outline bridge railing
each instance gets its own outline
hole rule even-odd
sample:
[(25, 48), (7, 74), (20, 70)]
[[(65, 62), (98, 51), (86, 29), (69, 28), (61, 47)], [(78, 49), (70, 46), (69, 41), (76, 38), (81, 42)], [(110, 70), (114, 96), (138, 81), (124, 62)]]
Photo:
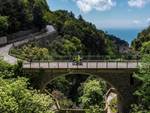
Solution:
[[(131, 56), (122, 55), (118, 56), (114, 55), (115, 56), (103, 55), (81, 55), (80, 57), (84, 60), (113, 60), (111, 59), (116, 60), (138, 60), (142, 57), (139, 55), (135, 55), (131, 57)], [(54, 60), (71, 60), (77, 55), (64, 56), (60, 56), (56, 55), (58, 56), (53, 56), (53, 61)], [(52, 60), (52, 59), (46, 59), (48, 60)]]
[(27, 62), (23, 63), (23, 68), (35, 68), (39, 69), (42, 68), (46, 69), (44, 68), (60, 69), (88, 69), (88, 68), (91, 69), (120, 69), (120, 68), (124, 69), (129, 68), (133, 69), (138, 67), (139, 63), (139, 61), (137, 60), (129, 60), (131, 61), (127, 60), (122, 61), (106, 60), (83, 60), (80, 65), (79, 63), (78, 66), (76, 63), (69, 60), (59, 60), (55, 61), (41, 61)]

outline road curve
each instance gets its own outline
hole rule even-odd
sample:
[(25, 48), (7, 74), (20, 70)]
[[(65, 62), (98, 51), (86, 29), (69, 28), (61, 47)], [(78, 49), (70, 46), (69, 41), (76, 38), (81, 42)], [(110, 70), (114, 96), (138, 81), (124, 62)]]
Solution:
[[(0, 58), (7, 62), (8, 63), (12, 64), (12, 65), (16, 64), (18, 59), (10, 55), (9, 54), (10, 49), (14, 46), (12, 45), (18, 46), (26, 43), (32, 40), (37, 39), (37, 40), (49, 35), (55, 32), (56, 32), (56, 31), (52, 25), (47, 25), (46, 28), (47, 31), (46, 32), (35, 36), (35, 38), (33, 35), (32, 39), (28, 38), (20, 41), (18, 41), (12, 44), (13, 43), (3, 46), (4, 47), (0, 47)], [(33, 34), (28, 34), (31, 35)]]

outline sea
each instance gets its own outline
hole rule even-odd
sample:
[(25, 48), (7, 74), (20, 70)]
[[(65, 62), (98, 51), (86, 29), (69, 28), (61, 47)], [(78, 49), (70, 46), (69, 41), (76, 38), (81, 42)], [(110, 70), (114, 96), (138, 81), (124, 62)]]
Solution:
[(129, 29), (125, 29), (111, 28), (112, 29), (108, 28), (110, 29), (105, 29), (103, 30), (109, 34), (111, 34), (117, 36), (117, 37), (126, 41), (130, 44), (128, 45), (131, 45), (131, 42), (136, 38), (137, 38), (138, 33), (142, 31), (144, 29), (140, 28), (142, 29), (138, 28), (139, 29), (135, 28)]

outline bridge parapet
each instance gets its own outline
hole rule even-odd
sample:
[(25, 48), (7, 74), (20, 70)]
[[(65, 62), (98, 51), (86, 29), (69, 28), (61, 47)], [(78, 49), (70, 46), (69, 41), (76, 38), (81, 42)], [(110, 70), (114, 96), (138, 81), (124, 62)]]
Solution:
[(55, 61), (38, 61), (30, 62), (26, 62), (23, 64), (23, 68), (32, 69), (38, 69), (42, 68), (47, 69), (137, 69), (137, 68), (140, 63), (138, 60), (118, 61), (113, 61), (109, 60), (109, 61), (104, 60), (106, 61), (100, 60), (90, 60), (82, 61), (82, 64), (80, 65), (75, 65), (72, 61), (66, 60), (62, 61), (64, 60), (59, 60)]

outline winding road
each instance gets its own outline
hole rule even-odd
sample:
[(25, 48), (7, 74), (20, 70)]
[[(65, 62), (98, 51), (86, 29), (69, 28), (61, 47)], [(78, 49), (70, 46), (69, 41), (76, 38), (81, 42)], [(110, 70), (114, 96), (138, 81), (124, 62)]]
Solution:
[(12, 64), (16, 64), (17, 60), (18, 59), (14, 57), (9, 55), (9, 51), (13, 46), (13, 44), (8, 44), (10, 45), (7, 45), (3, 47), (0, 48), (0, 57), (5, 61), (8, 63)]
[(46, 32), (41, 34), (39, 34), (35, 36), (33, 35), (35, 34), (28, 34), (30, 35), (31, 38), (31, 35), (32, 35), (32, 38), (23, 39), (25, 40), (18, 41), (14, 43), (9, 44), (2, 47), (0, 47), (0, 58), (2, 59), (8, 63), (12, 64), (16, 64), (18, 59), (10, 55), (9, 54), (10, 49), (14, 46), (12, 45), (18, 46), (24, 44), (28, 42), (36, 39), (37, 40), (42, 38), (46, 38), (45, 37), (50, 35), (54, 33), (55, 31), (56, 33), (56, 31), (52, 25), (47, 25), (46, 28)]

